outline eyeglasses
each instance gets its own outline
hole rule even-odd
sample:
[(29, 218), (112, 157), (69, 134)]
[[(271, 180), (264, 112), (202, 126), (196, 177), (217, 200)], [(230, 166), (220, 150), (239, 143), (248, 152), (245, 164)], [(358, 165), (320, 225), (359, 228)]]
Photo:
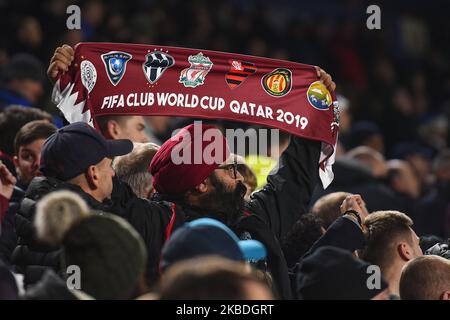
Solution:
[(234, 160), (234, 162), (232, 164), (222, 165), (217, 168), (218, 169), (227, 170), (230, 174), (233, 179), (236, 179), (237, 177), (237, 167), (238, 165), (236, 160)]

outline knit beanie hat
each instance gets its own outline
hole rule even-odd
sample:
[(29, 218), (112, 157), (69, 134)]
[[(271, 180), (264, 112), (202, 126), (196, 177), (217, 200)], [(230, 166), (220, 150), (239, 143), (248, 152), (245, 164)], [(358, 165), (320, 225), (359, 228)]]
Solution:
[(388, 285), (385, 280), (381, 277), (379, 288), (369, 288), (368, 283), (368, 278), (373, 274), (368, 271), (369, 264), (355, 257), (348, 251), (339, 248), (328, 246), (320, 248), (312, 254), (303, 259), (299, 267), (297, 275), (297, 288), (299, 298), (307, 300), (328, 300), (332, 299), (341, 300), (368, 300), (374, 297), (386, 289)]
[(90, 216), (79, 221), (68, 230), (63, 241), (63, 253), (66, 266), (75, 265), (79, 267), (81, 272), (81, 290), (97, 299), (130, 299), (137, 288), (140, 277), (144, 272), (147, 259), (147, 253), (142, 238), (126, 221), (119, 217), (107, 214)]

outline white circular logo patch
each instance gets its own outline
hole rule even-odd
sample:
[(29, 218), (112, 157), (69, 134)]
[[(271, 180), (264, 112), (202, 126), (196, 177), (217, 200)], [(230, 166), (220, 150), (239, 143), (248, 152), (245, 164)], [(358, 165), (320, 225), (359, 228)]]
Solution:
[(81, 79), (82, 83), (89, 93), (92, 91), (96, 83), (97, 77), (97, 72), (95, 67), (90, 61), (86, 60), (83, 60), (80, 65)]

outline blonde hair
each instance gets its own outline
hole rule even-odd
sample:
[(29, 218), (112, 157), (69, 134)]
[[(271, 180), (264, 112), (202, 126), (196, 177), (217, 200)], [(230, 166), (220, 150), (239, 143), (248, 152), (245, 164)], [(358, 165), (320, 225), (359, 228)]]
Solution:
[(413, 237), (412, 229), (413, 221), (405, 214), (401, 212), (393, 210), (386, 211), (379, 211), (371, 213), (365, 220), (364, 223), (366, 229), (364, 233), (366, 241), (366, 244), (364, 248), (361, 252), (361, 257), (365, 260), (373, 264), (379, 265), (382, 270), (386, 268), (391, 264), (396, 253), (395, 248), (398, 241), (407, 241), (408, 243), (412, 243)]

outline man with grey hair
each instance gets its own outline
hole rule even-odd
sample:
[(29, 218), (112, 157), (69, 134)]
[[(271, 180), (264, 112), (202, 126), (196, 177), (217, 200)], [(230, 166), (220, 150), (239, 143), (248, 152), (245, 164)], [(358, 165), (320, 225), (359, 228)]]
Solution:
[(329, 194), (324, 195), (317, 200), (311, 208), (311, 212), (314, 216), (318, 217), (320, 221), (322, 226), (325, 230), (329, 228), (333, 222), (339, 218), (342, 214), (340, 208), (341, 205), (346, 198), (352, 194), (345, 192), (334, 192)]
[(127, 183), (138, 197), (149, 199), (154, 192), (154, 189), (152, 185), (152, 177), (148, 169), (153, 157), (160, 147), (152, 143), (134, 143), (133, 151), (126, 155), (121, 156), (114, 158), (113, 167), (118, 178)]

